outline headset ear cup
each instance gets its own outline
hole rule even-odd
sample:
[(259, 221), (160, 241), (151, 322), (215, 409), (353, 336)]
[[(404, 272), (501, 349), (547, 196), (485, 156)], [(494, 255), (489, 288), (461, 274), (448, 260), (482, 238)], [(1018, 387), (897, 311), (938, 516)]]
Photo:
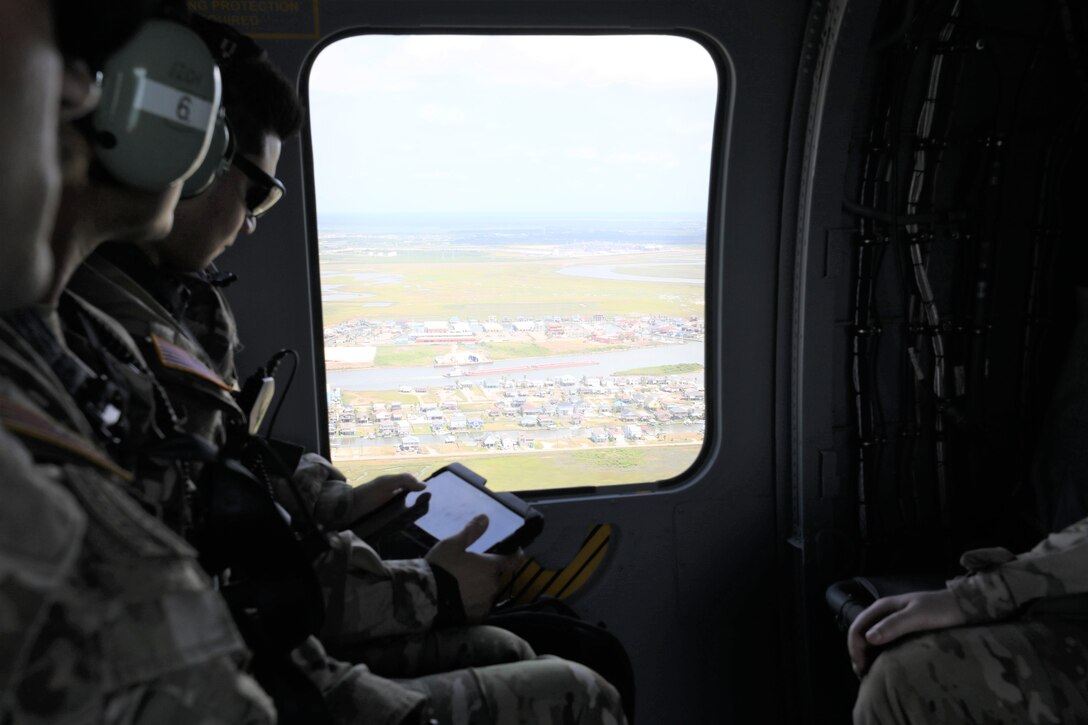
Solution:
[(181, 24), (164, 20), (152, 20), (145, 23), (131, 40), (107, 60), (103, 68), (102, 99), (93, 116), (96, 159), (115, 179), (128, 186), (155, 191), (187, 177), (202, 161), (207, 150), (220, 108), (221, 84), (219, 71), (209, 50), (198, 34)]
[(234, 141), (225, 114), (221, 113), (215, 127), (207, 153), (197, 170), (185, 181), (181, 194), (182, 198), (191, 198), (199, 195), (208, 189), (218, 177), (228, 170), (234, 151)]

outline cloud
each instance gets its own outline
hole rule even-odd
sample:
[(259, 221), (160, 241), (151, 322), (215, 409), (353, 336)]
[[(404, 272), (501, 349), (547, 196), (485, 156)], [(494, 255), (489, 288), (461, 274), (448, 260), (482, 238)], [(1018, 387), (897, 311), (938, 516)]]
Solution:
[(436, 125), (459, 125), (465, 123), (467, 119), (467, 115), (463, 110), (432, 103), (427, 103), (420, 107), (419, 114), (422, 119)]
[(609, 155), (606, 160), (611, 163), (618, 164), (629, 164), (641, 166), (651, 165), (655, 166), (676, 167), (680, 165), (676, 155), (672, 152), (643, 150), (645, 151), (629, 151), (615, 152)]
[(702, 47), (687, 39), (665, 36), (406, 36), (372, 35), (341, 40), (325, 49), (314, 63), (308, 94), (319, 208), (438, 209), (700, 209), (706, 202), (706, 183), (717, 83), (713, 61)]
[(582, 160), (593, 160), (598, 158), (599, 154), (598, 150), (593, 147), (576, 147), (574, 148), (569, 148), (564, 151), (564, 155), (566, 158)]
[(522, 38), (502, 38), (498, 45), (510, 58), (495, 76), (496, 82), (515, 85), (540, 84), (550, 86), (585, 87), (595, 88), (623, 86), (631, 88), (708, 89), (717, 87), (717, 75), (711, 57), (703, 47), (691, 40), (674, 36), (632, 35), (606, 35), (602, 36), (553, 36)]
[(395, 91), (416, 88), (421, 83), (442, 78), (493, 86), (590, 88), (613, 87), (700, 90), (717, 88), (718, 79), (713, 62), (706, 49), (689, 39), (666, 35), (530, 36), (421, 35), (415, 36), (363, 35), (341, 40), (325, 49), (314, 64), (310, 89), (327, 92)]

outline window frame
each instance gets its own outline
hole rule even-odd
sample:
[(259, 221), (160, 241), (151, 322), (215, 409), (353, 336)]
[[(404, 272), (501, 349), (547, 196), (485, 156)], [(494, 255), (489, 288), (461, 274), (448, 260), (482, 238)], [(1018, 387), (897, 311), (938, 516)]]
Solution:
[[(712, 123), (710, 160), (707, 190), (704, 278), (704, 387), (705, 423), (702, 446), (690, 465), (675, 476), (665, 479), (598, 486), (590, 485), (516, 491), (518, 496), (533, 501), (553, 501), (618, 496), (667, 490), (677, 491), (701, 479), (720, 453), (724, 411), (720, 407), (722, 341), (710, 332), (721, 328), (722, 232), (724, 228), (725, 176), (729, 152), (729, 127), (733, 111), (734, 87), (731, 64), (724, 48), (711, 36), (683, 28), (579, 27), (468, 27), (460, 25), (415, 27), (374, 25), (348, 28), (329, 35), (312, 46), (300, 68), (299, 93), (304, 105), (309, 108), (309, 82), (315, 61), (327, 47), (346, 39), (370, 35), (391, 36), (465, 35), (470, 36), (671, 36), (687, 39), (700, 45), (714, 64), (718, 82)], [(319, 237), (312, 127), (308, 118), (300, 134), (304, 178), (305, 216), (315, 374), (322, 376), (317, 401), (319, 453), (330, 461), (332, 448), (328, 432), (327, 370), (324, 352), (324, 321), (321, 294)]]

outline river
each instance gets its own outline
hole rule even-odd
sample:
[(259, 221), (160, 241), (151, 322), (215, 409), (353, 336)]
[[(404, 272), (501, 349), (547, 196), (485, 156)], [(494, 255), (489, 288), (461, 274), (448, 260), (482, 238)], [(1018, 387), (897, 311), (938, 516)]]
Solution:
[(576, 377), (605, 377), (621, 371), (656, 366), (690, 363), (703, 364), (705, 359), (703, 342), (688, 342), (678, 344), (596, 353), (501, 360), (477, 369), (482, 371), (528, 365), (561, 362), (573, 362), (577, 365), (504, 373), (495, 373), (447, 379), (443, 374), (453, 368), (415, 367), (373, 368), (326, 371), (327, 387), (349, 391), (384, 391), (397, 390), (402, 385), (434, 387), (460, 380), (478, 383), (488, 379), (498, 379), (505, 376), (514, 379), (545, 379), (570, 375)]
[(645, 268), (650, 265), (643, 263), (614, 264), (600, 265), (587, 265), (568, 267), (557, 270), (558, 274), (607, 280), (628, 281), (638, 281), (664, 283), (705, 284), (705, 280), (702, 273), (705, 266), (703, 262), (670, 262), (653, 264), (652, 267), (698, 267), (698, 277), (660, 277), (629, 274), (618, 270), (625, 268)]
[[(565, 427), (551, 429), (518, 427), (515, 423), (510, 423), (510, 428), (501, 430), (477, 431), (457, 431), (451, 434), (444, 433), (440, 434), (412, 434), (422, 446), (453, 445), (470, 448), (478, 446), (478, 442), (490, 435), (498, 439), (505, 437), (516, 440), (523, 436), (539, 440), (566, 440), (587, 438), (594, 426), (585, 427), (575, 430)], [(334, 450), (343, 450), (397, 446), (404, 438), (398, 434), (390, 437), (347, 437), (329, 436)], [(668, 440), (671, 434), (688, 435), (692, 433), (702, 433), (706, 425), (700, 421), (691, 423), (676, 422), (655, 426), (654, 431), (660, 439)], [(446, 435), (453, 435), (456, 440), (452, 443), (445, 443)]]

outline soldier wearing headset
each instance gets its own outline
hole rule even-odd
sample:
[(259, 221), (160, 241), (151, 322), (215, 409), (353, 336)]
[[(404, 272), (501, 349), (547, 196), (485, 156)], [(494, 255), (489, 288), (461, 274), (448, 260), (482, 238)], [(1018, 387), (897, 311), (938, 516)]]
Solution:
[[(109, 426), (116, 412), (103, 384), (73, 357), (59, 329), (53, 304), (76, 259), (98, 240), (109, 236), (166, 233), (180, 183), (203, 157), (219, 100), (217, 69), (202, 44), (178, 24), (144, 20), (152, 9), (139, 0), (30, 2), (2, 0), (0, 10), (0, 94), (5, 99), (0, 120), (0, 142), (7, 166), (0, 182), (4, 225), (0, 333), (0, 482), (4, 499), (0, 522), (0, 722), (205, 723), (275, 723), (271, 701), (242, 669), (248, 655), (223, 601), (200, 570), (191, 548), (133, 502), (124, 489), (135, 474), (110, 460), (87, 414), (98, 414), (98, 427)], [(168, 138), (171, 147), (152, 168), (134, 169), (117, 155), (147, 156), (147, 142), (163, 146)], [(171, 82), (162, 63), (181, 64), (194, 71), (184, 83)], [(101, 93), (113, 104), (77, 126), (75, 119), (94, 107)]]
[[(485, 527), (478, 523), (439, 545), (425, 560), (384, 561), (350, 533), (337, 534), (321, 568), (329, 602), (323, 635), (328, 643), (365, 643), (354, 650), (370, 668), (329, 659), (320, 643), (310, 638), (293, 656), (324, 692), (335, 722), (419, 722), (421, 717), (485, 722), (569, 711), (574, 722), (622, 721), (618, 698), (609, 684), (582, 666), (553, 659), (536, 660), (530, 646), (503, 629), (465, 625), (488, 612), (501, 574), (516, 563), (513, 558), (467, 554), (464, 549)], [(225, 120), (212, 147), (222, 149), (221, 158), (213, 154), (189, 181), (177, 210), (174, 229), (167, 238), (105, 247), (74, 276), (73, 288), (118, 319), (145, 348), (146, 357), (162, 362), (154, 369), (186, 422), (186, 429), (220, 445), (227, 439), (225, 421), (244, 415), (229, 392), (238, 382), (232, 358), (239, 342), (234, 320), (220, 287), (227, 277), (206, 269), (240, 234), (254, 232), (258, 219), (284, 194), (284, 186), (274, 176), (282, 142), (295, 133), (301, 121), (294, 89), (275, 71), (252, 41), (217, 23), (197, 24), (212, 48), (223, 54)], [(325, 460), (307, 454), (295, 478), (299, 497), (277, 478), (279, 500), (298, 521), (312, 518), (329, 531), (338, 531), (403, 488), (418, 490), (423, 486), (411, 476), (386, 477), (353, 490)], [(487, 706), (460, 712), (453, 694), (468, 687)], [(511, 698), (492, 697), (498, 691), (512, 692)], [(166, 361), (161, 351), (174, 351)]]

